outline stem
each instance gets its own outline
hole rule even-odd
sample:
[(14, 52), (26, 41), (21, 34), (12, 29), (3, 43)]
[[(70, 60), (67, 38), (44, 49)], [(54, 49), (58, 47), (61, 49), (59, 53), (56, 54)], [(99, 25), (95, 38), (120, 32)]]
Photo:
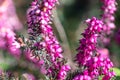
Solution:
[(67, 63), (68, 63), (74, 70), (75, 66), (72, 60), (72, 53), (70, 49), (70, 48), (66, 34), (64, 29), (63, 26), (60, 21), (57, 13), (56, 8), (53, 10), (53, 14), (54, 18), (53, 16), (53, 22), (59, 34), (61, 41), (62, 39), (62, 43), (64, 50), (64, 54), (63, 54), (68, 61)]

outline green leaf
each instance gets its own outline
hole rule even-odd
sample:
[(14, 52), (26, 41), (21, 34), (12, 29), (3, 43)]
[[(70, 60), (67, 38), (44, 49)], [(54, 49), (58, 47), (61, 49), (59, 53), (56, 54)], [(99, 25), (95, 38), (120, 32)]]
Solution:
[(103, 76), (102, 74), (101, 76), (99, 76), (98, 80), (102, 80)]
[(7, 70), (9, 68), (9, 64), (5, 63), (0, 63), (0, 68), (4, 69), (2, 70)]
[(113, 70), (116, 74), (116, 76), (120, 76), (120, 69), (118, 68), (113, 68)]
[(118, 68), (113, 68), (113, 70), (116, 74), (115, 80), (120, 80), (120, 69)]

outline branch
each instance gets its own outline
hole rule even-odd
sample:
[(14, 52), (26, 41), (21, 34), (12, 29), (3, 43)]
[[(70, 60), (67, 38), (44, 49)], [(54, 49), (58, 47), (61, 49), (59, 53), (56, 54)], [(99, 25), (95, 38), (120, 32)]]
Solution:
[[(60, 38), (62, 41), (63, 46), (64, 50), (64, 54), (63, 54), (68, 61), (68, 63), (74, 70), (75, 66), (72, 60), (72, 53), (70, 49), (70, 48), (66, 34), (64, 29), (58, 17), (58, 15), (56, 9), (56, 7), (53, 11), (53, 17), (54, 15), (53, 20), (53, 22), (59, 34)], [(73, 67), (73, 65), (74, 65), (74, 66)]]

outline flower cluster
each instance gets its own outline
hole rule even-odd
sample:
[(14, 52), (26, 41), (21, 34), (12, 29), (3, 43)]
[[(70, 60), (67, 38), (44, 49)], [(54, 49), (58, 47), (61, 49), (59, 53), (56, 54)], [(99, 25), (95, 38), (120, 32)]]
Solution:
[(94, 17), (91, 19), (86, 20), (87, 23), (89, 27), (86, 29), (84, 33), (82, 33), (82, 34), (84, 38), (83, 37), (80, 41), (80, 45), (78, 49), (76, 50), (78, 50), (78, 54), (76, 55), (76, 59), (80, 65), (81, 66), (82, 65), (86, 65), (87, 61), (90, 60), (93, 55), (96, 55), (93, 53), (96, 49), (96, 46), (98, 34), (101, 32), (103, 24), (102, 21), (99, 20)]
[(92, 79), (98, 78), (98, 76), (104, 75), (103, 78), (104, 79), (105, 77), (105, 80), (108, 80), (115, 76), (115, 73), (111, 70), (110, 70), (113, 66), (113, 64), (110, 60), (109, 58), (104, 58), (97, 56), (95, 57), (94, 57), (90, 60), (89, 60), (87, 64), (87, 68), (84, 72), (84, 74), (91, 76)]
[(40, 2), (36, 1), (33, 2), (31, 7), (28, 11), (27, 20), (28, 18), (28, 33), (30, 34), (30, 38), (32, 37), (34, 40), (36, 37), (37, 41), (35, 43), (34, 41), (34, 46), (38, 47), (39, 49), (39, 50), (43, 48), (41, 47), (46, 47), (46, 51), (52, 56), (52, 59), (54, 62), (55, 58), (62, 57), (61, 52), (62, 52), (61, 45), (60, 47), (59, 43), (55, 37), (53, 33), (52, 29), (50, 25), (51, 21), (50, 18), (51, 20), (51, 11), (54, 6), (54, 4), (53, 6), (55, 0), (53, 0), (53, 3), (51, 0), (51, 2), (48, 0), (49, 1), (44, 1)]
[(97, 51), (100, 55), (100, 57), (107, 58), (109, 58), (109, 50), (106, 48), (100, 48), (98, 49), (97, 50)]
[(75, 76), (73, 80), (92, 80), (92, 79), (96, 80), (94, 79), (98, 80), (98, 77), (103, 76), (102, 79), (103, 80), (109, 80), (116, 75), (115, 74), (112, 70), (109, 70), (113, 67), (113, 63), (109, 60), (111, 59), (107, 58), (105, 59), (99, 56), (100, 57), (95, 56), (97, 57), (94, 57), (90, 60), (88, 62), (85, 70), (83, 70), (83, 72)]
[(79, 75), (75, 76), (76, 77), (72, 80), (92, 80), (90, 76), (86, 75)]
[(66, 65), (62, 65), (64, 66), (61, 66), (60, 70), (57, 77), (58, 77), (59, 80), (64, 80), (66, 78), (67, 74), (67, 72), (71, 69), (70, 66)]
[[(63, 51), (59, 43), (53, 33), (53, 32), (52, 28), (50, 24), (52, 23), (51, 21), (52, 17), (51, 19), (52, 11), (53, 7), (55, 7), (55, 5), (57, 2), (57, 0), (46, 0), (41, 1), (37, 0), (34, 0), (32, 3), (30, 8), (28, 9), (27, 14), (28, 29), (29, 39), (30, 43), (28, 51), (33, 54), (34, 58), (28, 58), (31, 59), (34, 63), (34, 61), (36, 62), (35, 58), (36, 59), (39, 61), (43, 60), (42, 66), (40, 64), (39, 67), (40, 67), (44, 66), (45, 70), (47, 70), (47, 72), (44, 72), (50, 76), (52, 73), (54, 77), (54, 70), (53, 72), (54, 69), (58, 70), (58, 72), (55, 72), (56, 73), (58, 74), (56, 75), (60, 77), (58, 78), (65, 78), (65, 76), (61, 75), (64, 73), (69, 70), (67, 69), (62, 69), (65, 65), (61, 65), (61, 61), (63, 61), (63, 57), (61, 53), (63, 52)], [(61, 68), (61, 69), (60, 73), (59, 74), (59, 68)], [(37, 59), (38, 58), (40, 59)]]
[[(20, 45), (16, 40), (15, 34), (16, 35), (14, 32), (14, 30), (19, 30), (21, 27), (22, 26), (18, 19), (17, 15), (16, 14), (14, 6), (12, 0), (3, 0), (5, 1), (1, 1), (0, 4), (0, 43), (1, 41), (0, 46), (0, 48), (5, 49), (7, 49), (12, 55), (17, 57), (20, 56), (20, 52), (19, 47), (20, 49)], [(13, 11), (8, 11), (11, 10)]]
[[(115, 29), (115, 24), (114, 23), (115, 19), (114, 15), (117, 9), (116, 6), (116, 0), (101, 0), (102, 4), (103, 2), (102, 10), (104, 11), (102, 15), (102, 19), (104, 23), (104, 27), (103, 28), (105, 36), (110, 36), (110, 35), (113, 31), (111, 30)], [(105, 43), (109, 43), (110, 42), (109, 38), (105, 37), (103, 39), (104, 44)]]
[(76, 57), (76, 61), (78, 62), (80, 67), (82, 68), (80, 69), (83, 69), (81, 73), (80, 72), (78, 76), (77, 74), (73, 80), (79, 80), (79, 77), (82, 80), (84, 78), (86, 80), (87, 80), (86, 77), (90, 80), (95, 79), (93, 80), (98, 79), (99, 76), (104, 75), (103, 78), (103, 80), (108, 80), (112, 78), (113, 76), (114, 78), (115, 73), (111, 70), (109, 70), (113, 67), (113, 63), (112, 63), (109, 58), (102, 58), (98, 52), (97, 51), (97, 40), (98, 36), (100, 36), (99, 32), (100, 33), (101, 33), (103, 28), (103, 23), (102, 21), (97, 19), (94, 17), (91, 19), (86, 20), (86, 22), (88, 25), (88, 27), (82, 35), (83, 35), (83, 37), (80, 41), (80, 43), (81, 43), (79, 48), (78, 49), (79, 52), (78, 53)]

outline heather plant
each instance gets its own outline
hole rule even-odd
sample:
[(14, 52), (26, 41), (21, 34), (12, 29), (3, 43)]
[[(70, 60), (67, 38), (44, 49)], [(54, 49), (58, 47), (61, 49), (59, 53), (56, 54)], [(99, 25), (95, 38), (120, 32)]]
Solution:
[[(16, 36), (15, 38), (16, 35), (14, 31), (17, 31), (21, 29), (22, 25), (19, 21), (19, 20), (16, 14), (14, 6), (12, 0), (3, 0), (5, 1), (1, 1), (0, 4), (0, 43), (1, 41), (0, 46), (0, 48), (4, 49), (9, 51), (13, 56), (18, 57), (20, 56), (20, 52), (19, 48), (20, 48), (19, 44), (16, 40)], [(11, 9), (12, 11), (9, 10)]]
[(102, 19), (102, 20), (104, 23), (104, 28), (103, 26), (104, 34), (103, 32), (104, 37), (101, 39), (103, 39), (103, 43), (107, 45), (110, 43), (110, 39), (111, 35), (113, 32), (113, 31), (115, 28), (116, 27), (114, 23), (115, 19), (114, 15), (117, 9), (116, 6), (117, 2), (116, 4), (116, 0), (101, 0), (101, 1), (103, 4), (104, 5), (100, 8), (103, 10), (103, 14), (101, 15)]
[(102, 31), (103, 27), (103, 23), (102, 21), (97, 19), (94, 17), (91, 19), (86, 20), (87, 25), (88, 23), (88, 28), (86, 29), (84, 33), (82, 33), (82, 34), (84, 38), (80, 40), (80, 44), (81, 43), (79, 48), (78, 49), (78, 54), (76, 56), (76, 60), (78, 63), (81, 70), (80, 74), (79, 72), (77, 76), (76, 74), (75, 77), (73, 80), (85, 80), (83, 79), (88, 80), (86, 79), (91, 80), (93, 79), (94, 80), (99, 78), (99, 76), (103, 75), (103, 76), (102, 80), (109, 80), (116, 75), (115, 74), (115, 73), (109, 69), (113, 67), (113, 63), (111, 62), (109, 58), (104, 58), (99, 55), (102, 55), (98, 53), (97, 50), (97, 39), (100, 35), (100, 34)]
[[(72, 66), (69, 61), (64, 55), (64, 50), (62, 46), (56, 36), (54, 32), (53, 24), (54, 22), (53, 18), (58, 16), (55, 16), (53, 10), (55, 9), (56, 5), (60, 5), (58, 0), (32, 0), (31, 4), (26, 12), (26, 17), (27, 31), (28, 37), (25, 37), (24, 35), (16, 33), (23, 27), (16, 14), (15, 7), (12, 0), (0, 0), (0, 49), (3, 49), (4, 53), (3, 54), (9, 53), (12, 55), (8, 57), (16, 58), (13, 60), (17, 63), (13, 63), (14, 66), (11, 66), (7, 65), (8, 67), (6, 70), (3, 65), (2, 69), (0, 66), (0, 79), (1, 80), (114, 80), (118, 73), (119, 72), (115, 73), (115, 71), (119, 71), (118, 70), (114, 68), (114, 64), (110, 59), (110, 52), (107, 46), (110, 44), (111, 40), (110, 41), (112, 33), (113, 34), (115, 27), (115, 19), (114, 15), (117, 9), (116, 6), (117, 3), (116, 0), (100, 0), (102, 4), (103, 5), (101, 9), (103, 14), (101, 15), (99, 19), (96, 17), (89, 18), (83, 22), (87, 25), (86, 29), (82, 33), (82, 38), (80, 38), (79, 46), (76, 51), (77, 51), (77, 54), (72, 58), (75, 60), (71, 60), (74, 64)], [(116, 41), (119, 42), (119, 31), (116, 35)], [(11, 9), (13, 11), (8, 11)], [(2, 64), (0, 64), (1, 67)], [(16, 67), (15, 69), (13, 68)]]

